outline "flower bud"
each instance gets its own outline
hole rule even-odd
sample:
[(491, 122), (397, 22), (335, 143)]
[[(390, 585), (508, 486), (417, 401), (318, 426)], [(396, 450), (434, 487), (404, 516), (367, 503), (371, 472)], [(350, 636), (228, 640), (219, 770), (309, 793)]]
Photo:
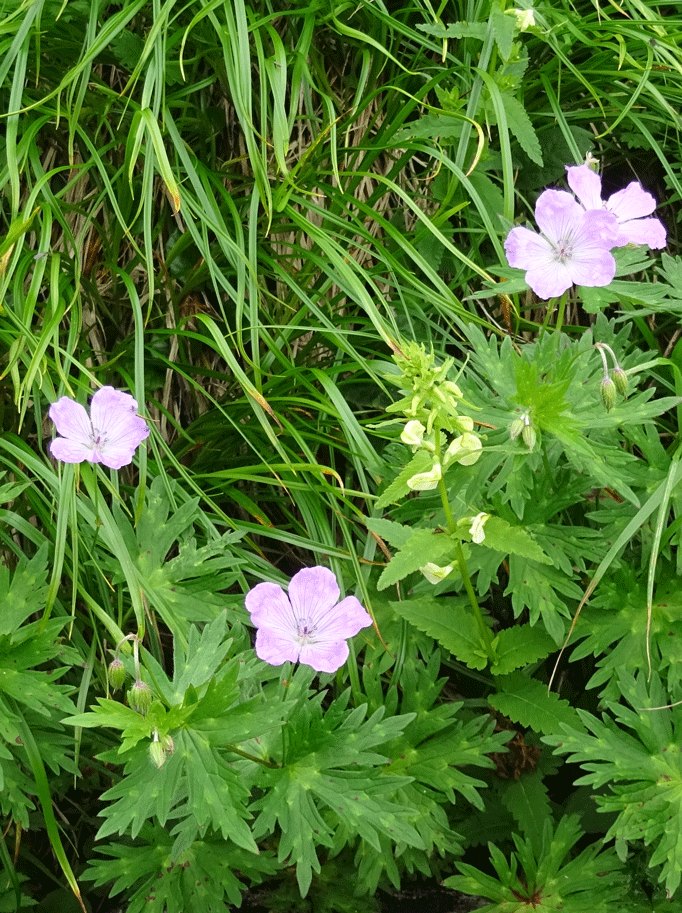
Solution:
[(150, 759), (156, 768), (159, 769), (164, 765), (166, 758), (166, 752), (161, 741), (155, 740), (149, 744), (149, 753)]
[(618, 392), (623, 396), (627, 395), (628, 385), (628, 376), (624, 370), (617, 365), (611, 372), (611, 377), (615, 385)]
[(115, 658), (108, 667), (107, 674), (110, 686), (114, 690), (116, 690), (122, 686), (126, 679), (126, 672), (123, 664), (120, 659)]
[(526, 417), (522, 431), (522, 439), (529, 451), (533, 451), (537, 440), (537, 435), (535, 430), (530, 422), (530, 418)]
[(509, 434), (511, 441), (516, 440), (521, 434), (526, 424), (527, 415), (526, 417), (518, 417), (513, 420), (510, 425), (509, 430)]
[(128, 691), (128, 702), (131, 708), (143, 716), (148, 712), (152, 702), (152, 694), (148, 685), (138, 678)]
[(602, 379), (600, 386), (600, 394), (602, 402), (607, 411), (609, 413), (616, 403), (617, 388), (614, 380), (607, 376)]

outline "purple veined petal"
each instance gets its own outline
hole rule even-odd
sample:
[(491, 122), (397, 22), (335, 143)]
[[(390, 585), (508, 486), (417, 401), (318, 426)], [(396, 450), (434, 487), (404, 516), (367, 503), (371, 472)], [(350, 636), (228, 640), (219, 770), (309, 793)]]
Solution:
[(568, 184), (586, 210), (603, 209), (604, 205), (601, 194), (602, 190), (601, 177), (586, 164), (578, 166), (566, 166)]
[(589, 248), (599, 247), (607, 251), (618, 245), (621, 231), (617, 220), (614, 214), (605, 210), (589, 210), (582, 213), (580, 227), (578, 232), (580, 246)]
[(552, 245), (563, 246), (567, 239), (572, 237), (581, 227), (584, 210), (571, 195), (565, 191), (546, 190), (538, 197), (535, 210), (536, 221), (543, 234)]
[(537, 261), (535, 265), (527, 270), (525, 278), (528, 285), (539, 298), (545, 300), (561, 295), (574, 284), (573, 278), (566, 265), (558, 262), (553, 258), (546, 257)]
[(334, 574), (327, 568), (316, 567), (302, 569), (290, 580), (288, 596), (277, 584), (261, 582), (246, 594), (245, 604), (258, 631), (256, 639), (256, 650), (258, 657), (274, 665), (296, 660), (311, 665), (317, 672), (334, 672), (345, 662), (349, 654), (347, 639), (373, 623), (371, 617), (354, 596), (347, 597), (338, 604), (339, 588)]
[(610, 196), (606, 204), (607, 210), (612, 211), (620, 223), (651, 215), (656, 207), (656, 200), (651, 194), (644, 190), (639, 182), (631, 182), (628, 186)]
[(570, 267), (573, 284), (589, 287), (603, 287), (609, 285), (615, 276), (616, 264), (614, 257), (607, 249), (582, 247), (579, 251), (574, 252)]
[(93, 463), (100, 462), (100, 455), (88, 444), (83, 443), (76, 440), (63, 437), (58, 437), (49, 443), (49, 451), (54, 458), (66, 463), (80, 463), (86, 461)]
[(265, 627), (283, 637), (289, 636), (296, 623), (296, 619), (289, 599), (280, 586), (271, 582), (264, 582), (258, 584), (247, 593), (245, 599), (245, 605), (251, 616), (252, 623), (258, 628)]
[(62, 396), (59, 400), (51, 404), (48, 410), (48, 416), (53, 422), (59, 434), (74, 441), (79, 441), (84, 444), (90, 442), (92, 433), (92, 428), (89, 416), (83, 406), (66, 396)]
[(349, 654), (349, 648), (346, 640), (335, 641), (337, 642), (309, 644), (301, 646), (299, 661), (309, 665), (318, 672), (334, 673), (347, 661)]
[(258, 628), (256, 636), (255, 649), (257, 657), (271, 665), (278, 666), (288, 661), (295, 662), (299, 660), (301, 650), (300, 645), (289, 638), (282, 637), (267, 628)]
[(667, 231), (662, 222), (656, 218), (641, 218), (623, 222), (619, 226), (621, 234), (619, 246), (623, 246), (628, 243), (639, 245), (646, 245), (652, 249), (660, 249), (666, 246), (667, 240)]
[(327, 640), (345, 640), (356, 635), (360, 630), (373, 624), (372, 619), (356, 597), (348, 596), (332, 608), (324, 613), (316, 613), (314, 619), (317, 623), (318, 636)]
[(516, 227), (510, 231), (504, 243), (507, 259), (510, 266), (527, 270), (538, 260), (553, 256), (553, 249), (546, 239), (524, 227)]
[(103, 387), (93, 395), (91, 403), (91, 419), (96, 448), (99, 452), (103, 463), (111, 468), (117, 469), (131, 462), (138, 446), (149, 434), (149, 429), (145, 421), (136, 414), (138, 406), (136, 401), (131, 395), (110, 387)]
[(289, 599), (295, 615), (297, 619), (305, 618), (317, 621), (325, 616), (327, 612), (335, 606), (338, 601), (340, 592), (336, 578), (332, 571), (322, 566), (318, 566), (311, 568), (305, 568), (299, 571), (291, 578), (288, 589)]

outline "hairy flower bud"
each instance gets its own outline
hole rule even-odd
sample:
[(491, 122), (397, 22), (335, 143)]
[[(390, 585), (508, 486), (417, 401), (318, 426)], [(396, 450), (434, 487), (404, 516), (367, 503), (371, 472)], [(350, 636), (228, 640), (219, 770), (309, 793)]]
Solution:
[(526, 423), (527, 416), (525, 417), (516, 417), (511, 423), (509, 429), (509, 434), (511, 441), (515, 440), (521, 435)]
[(149, 744), (149, 753), (150, 759), (156, 768), (159, 769), (164, 765), (166, 758), (166, 752), (161, 741), (155, 740)]
[(617, 388), (614, 380), (607, 376), (602, 379), (600, 386), (600, 394), (602, 402), (607, 411), (609, 413), (616, 403)]
[(537, 435), (528, 417), (526, 417), (522, 431), (522, 438), (529, 451), (533, 451), (537, 440)]
[(628, 376), (624, 370), (617, 365), (611, 372), (611, 377), (618, 392), (623, 396), (627, 395), (628, 385)]
[(110, 686), (114, 690), (116, 690), (122, 686), (126, 679), (126, 672), (123, 664), (120, 659), (115, 658), (108, 667), (107, 674)]
[(148, 712), (152, 702), (152, 694), (148, 685), (139, 679), (134, 682), (128, 692), (128, 702), (131, 708), (143, 716)]

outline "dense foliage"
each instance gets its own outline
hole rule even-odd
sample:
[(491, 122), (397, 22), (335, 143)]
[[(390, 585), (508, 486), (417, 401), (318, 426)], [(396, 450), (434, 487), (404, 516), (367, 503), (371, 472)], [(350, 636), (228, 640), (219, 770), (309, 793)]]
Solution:
[[(682, 258), (680, 254), (682, 11), (678, 2), (547, 0), (515, 10), (501, 1), (291, 0), (6, 1), (0, 13), (1, 394), (0, 481), (0, 910), (25, 909), (54, 891), (85, 909), (220, 912), (258, 889), (271, 910), (373, 911), (383, 891), (428, 878), (489, 899), (488, 911), (641, 912), (672, 909), (682, 896), (682, 679), (680, 675), (680, 468)], [(667, 247), (617, 246), (613, 281), (542, 301), (504, 255), (511, 226), (533, 225), (535, 202), (547, 187), (567, 188), (565, 166), (583, 163), (588, 153), (600, 162), (605, 197), (638, 180), (658, 201)], [(334, 673), (259, 660), (244, 596), (262, 581), (283, 585), (302, 567), (331, 568), (344, 595), (354, 594), (375, 622), (349, 639), (349, 659)], [(63, 462), (73, 443), (50, 452), (61, 396), (85, 405), (101, 386), (131, 393), (148, 428), (106, 462)]]

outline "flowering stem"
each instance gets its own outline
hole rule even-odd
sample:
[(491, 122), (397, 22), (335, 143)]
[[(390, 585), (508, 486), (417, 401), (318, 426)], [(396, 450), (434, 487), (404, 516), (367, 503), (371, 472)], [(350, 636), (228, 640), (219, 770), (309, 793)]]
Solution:
[[(469, 599), (479, 630), (482, 643), (490, 660), (494, 660), (494, 652), (492, 648), (492, 638), (490, 630), (484, 620), (468, 571), (461, 541), (457, 533), (457, 526), (450, 505), (445, 481), (442, 477), (437, 484), (445, 516), (448, 531), (455, 545), (455, 554), (457, 565)], [(441, 458), (441, 439), (440, 430), (436, 429), (435, 438), (436, 454), (439, 462)]]
[(555, 326), (555, 332), (558, 337), (561, 332), (564, 319), (568, 295), (568, 290), (561, 295), (559, 302), (559, 308)]

